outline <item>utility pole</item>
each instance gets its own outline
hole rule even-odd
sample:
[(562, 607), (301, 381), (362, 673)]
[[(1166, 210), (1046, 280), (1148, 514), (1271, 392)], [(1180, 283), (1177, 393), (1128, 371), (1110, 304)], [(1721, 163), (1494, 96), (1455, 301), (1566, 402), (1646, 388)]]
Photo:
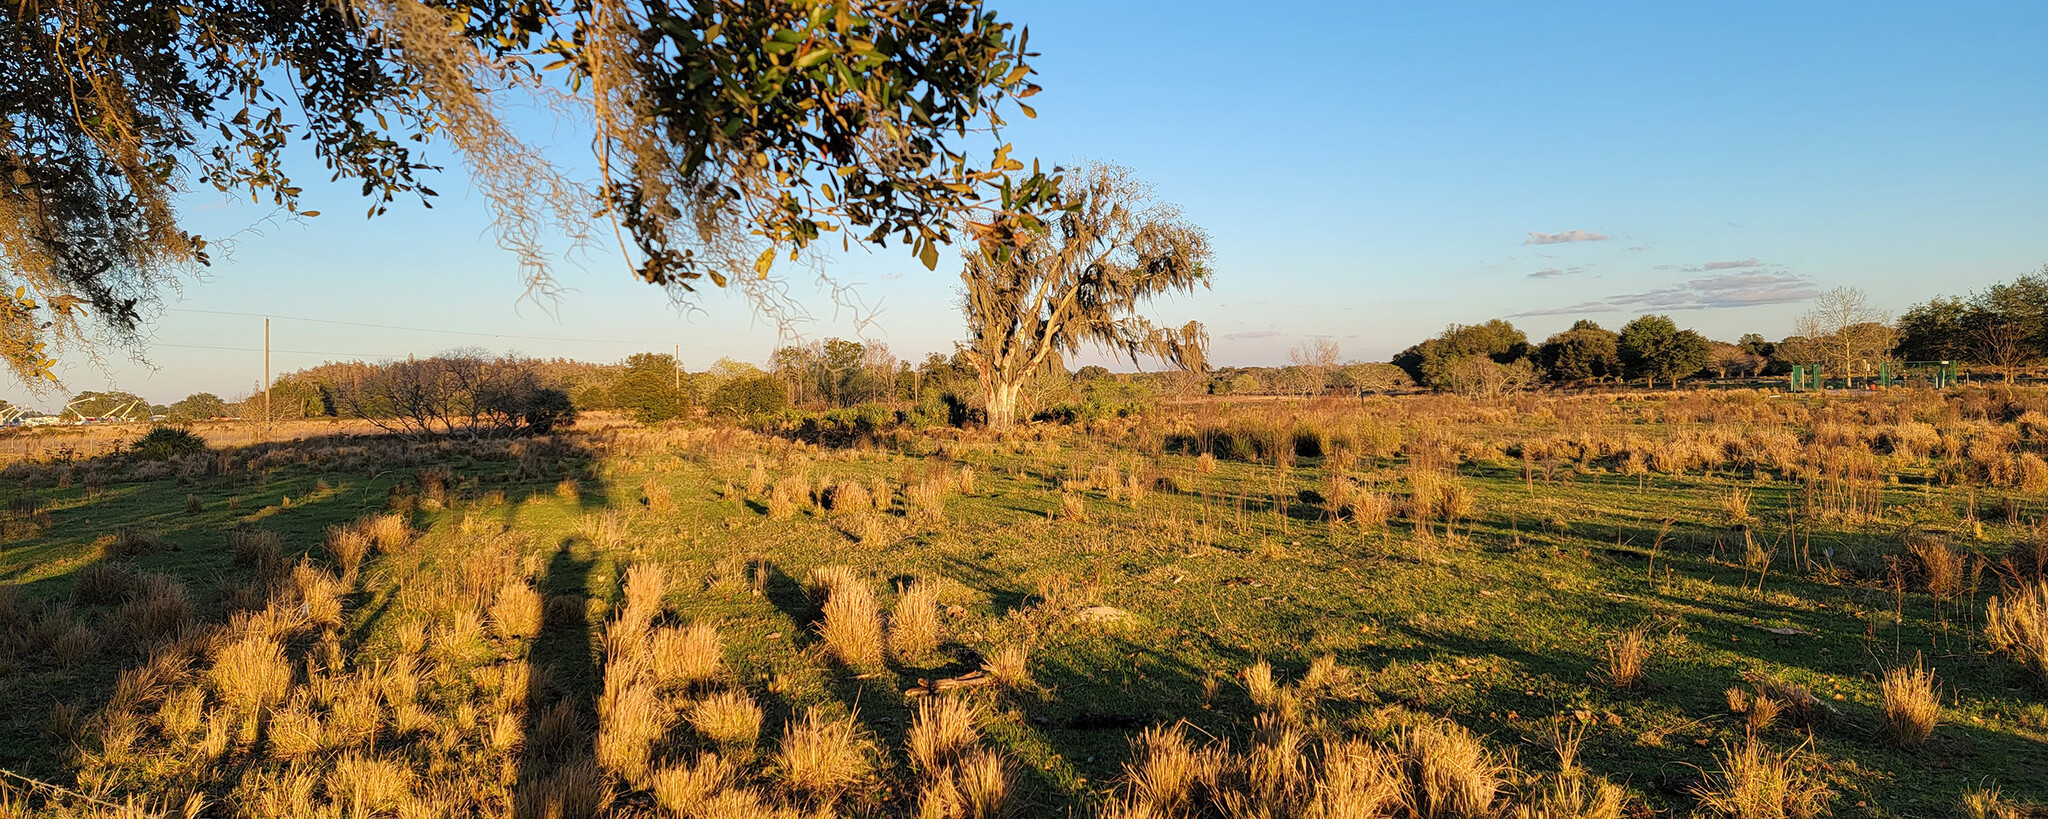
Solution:
[(270, 394), (271, 370), (271, 343), (270, 339), (271, 319), (266, 316), (264, 328), (264, 412), (263, 429), (267, 432), (272, 417), (272, 411)]

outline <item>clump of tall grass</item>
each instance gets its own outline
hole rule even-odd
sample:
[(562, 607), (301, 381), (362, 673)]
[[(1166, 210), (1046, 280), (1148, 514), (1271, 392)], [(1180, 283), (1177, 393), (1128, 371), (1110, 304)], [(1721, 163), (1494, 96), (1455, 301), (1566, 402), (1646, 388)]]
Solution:
[(914, 770), (926, 777), (936, 777), (978, 742), (980, 735), (975, 725), (976, 707), (962, 697), (928, 697), (919, 701), (913, 720), (905, 736), (906, 751)]
[(910, 511), (919, 517), (931, 522), (943, 521), (945, 516), (945, 500), (951, 483), (942, 475), (907, 485), (905, 492), (906, 502)]
[(1758, 737), (1752, 736), (1738, 746), (1724, 746), (1717, 767), (1693, 790), (1702, 809), (1725, 819), (1810, 819), (1826, 815), (1835, 794), (1803, 763), (1797, 750), (1780, 753), (1770, 750)]
[(1903, 748), (1915, 747), (1925, 742), (1932, 734), (1939, 720), (1941, 709), (1939, 688), (1933, 673), (1917, 662), (1913, 668), (1900, 667), (1888, 670), (1880, 681), (1882, 708), (1888, 735), (1894, 744)]
[(826, 494), (826, 502), (829, 509), (834, 515), (861, 515), (872, 511), (874, 506), (871, 494), (867, 488), (857, 481), (847, 480), (839, 483)]
[(141, 576), (126, 564), (102, 560), (88, 564), (74, 573), (73, 601), (80, 605), (104, 605), (125, 603), (140, 589)]
[(808, 506), (811, 489), (809, 477), (805, 475), (789, 475), (779, 479), (774, 483), (767, 505), (770, 517), (779, 520), (787, 519)]
[(727, 755), (743, 759), (751, 756), (758, 740), (764, 717), (763, 711), (747, 694), (737, 691), (720, 691), (707, 696), (691, 705), (687, 715), (690, 725), (701, 738), (718, 746)]
[(139, 592), (119, 610), (116, 619), (125, 633), (138, 644), (147, 646), (178, 635), (193, 623), (194, 615), (192, 602), (184, 584), (175, 578), (161, 575), (147, 575), (142, 578)]
[(919, 579), (900, 589), (890, 618), (888, 635), (889, 651), (899, 662), (914, 663), (928, 656), (937, 649), (940, 639), (939, 613), (936, 589), (929, 582)]
[(284, 698), (292, 681), (293, 673), (291, 665), (285, 658), (283, 648), (276, 640), (266, 635), (252, 634), (229, 642), (217, 651), (207, 675), (219, 700), (237, 713), (251, 716)]
[(651, 682), (628, 673), (617, 676), (608, 669), (604, 691), (598, 701), (598, 729), (595, 741), (596, 759), (606, 768), (618, 774), (629, 782), (641, 782), (651, 771), (653, 746), (667, 733), (674, 714)]
[(881, 615), (872, 591), (865, 582), (842, 580), (829, 590), (822, 609), (823, 617), (818, 626), (819, 634), (833, 654), (848, 667), (860, 669), (879, 668), (883, 663), (885, 646)]
[(1401, 735), (1401, 745), (1410, 782), (1407, 801), (1410, 810), (1420, 817), (1482, 817), (1490, 815), (1504, 785), (1505, 765), (1470, 732), (1454, 723), (1441, 722), (1410, 728)]
[(651, 476), (643, 482), (641, 489), (644, 506), (649, 513), (657, 515), (666, 515), (672, 513), (675, 507), (672, 490), (664, 483)]
[(723, 661), (721, 641), (717, 629), (709, 624), (658, 628), (648, 640), (648, 653), (651, 659), (649, 669), (657, 683), (668, 688), (685, 689), (712, 681), (722, 668)]
[(1013, 642), (1002, 645), (986, 655), (981, 670), (1002, 687), (1011, 690), (1031, 690), (1037, 687), (1028, 669), (1029, 651), (1021, 645)]
[(651, 776), (649, 789), (653, 792), (656, 804), (673, 816), (693, 817), (707, 815), (706, 808), (736, 779), (739, 772), (734, 766), (715, 754), (706, 754), (699, 757), (693, 765), (675, 765), (661, 769)]
[(2017, 591), (2003, 598), (1995, 596), (1988, 600), (1985, 618), (1985, 633), (1993, 649), (2010, 657), (2033, 673), (2041, 684), (2048, 685), (2048, 580)]
[(1955, 597), (1962, 589), (1965, 571), (1965, 558), (1941, 540), (1918, 534), (1910, 534), (1905, 539), (1905, 547), (1914, 560), (1915, 573), (1925, 591), (1935, 598), (1945, 600)]
[(784, 784), (792, 790), (822, 801), (829, 801), (865, 782), (873, 775), (875, 748), (852, 715), (835, 718), (824, 715), (818, 708), (806, 710), (802, 719), (792, 721), (785, 729), (778, 748), (775, 766)]
[(1645, 663), (1649, 655), (1647, 636), (1643, 629), (1635, 628), (1624, 631), (1607, 644), (1607, 665), (1604, 678), (1608, 685), (1620, 691), (1633, 691), (1642, 689), (1647, 683)]
[(490, 627), (501, 639), (510, 640), (529, 639), (538, 635), (543, 624), (544, 610), (541, 594), (524, 580), (513, 580), (506, 583), (497, 590), (489, 610)]
[(616, 509), (582, 516), (579, 529), (584, 538), (593, 546), (602, 551), (616, 551), (624, 546), (626, 534), (626, 520)]

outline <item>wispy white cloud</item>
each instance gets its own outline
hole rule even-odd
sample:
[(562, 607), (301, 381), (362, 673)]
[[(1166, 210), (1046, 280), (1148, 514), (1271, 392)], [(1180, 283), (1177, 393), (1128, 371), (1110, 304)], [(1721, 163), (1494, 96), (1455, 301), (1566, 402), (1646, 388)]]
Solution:
[(1696, 269), (1703, 271), (1709, 271), (1756, 268), (1765, 266), (1757, 257), (1739, 260), (1708, 262)]
[(1578, 273), (1584, 270), (1585, 266), (1574, 266), (1561, 268), (1546, 268), (1527, 274), (1527, 278), (1543, 279), (1556, 278)]
[(1529, 232), (1524, 245), (1539, 245), (1591, 241), (1604, 241), (1610, 238), (1598, 232), (1576, 229), (1550, 234), (1533, 231)]
[(1224, 334), (1222, 338), (1230, 340), (1248, 340), (1284, 337), (1287, 333), (1272, 329), (1244, 331)]
[(1512, 314), (1517, 317), (1593, 314), (1615, 312), (1681, 311), (1791, 303), (1813, 298), (1819, 291), (1807, 277), (1780, 271), (1753, 271), (1705, 276), (1646, 291), (1623, 294), (1561, 307), (1533, 310)]

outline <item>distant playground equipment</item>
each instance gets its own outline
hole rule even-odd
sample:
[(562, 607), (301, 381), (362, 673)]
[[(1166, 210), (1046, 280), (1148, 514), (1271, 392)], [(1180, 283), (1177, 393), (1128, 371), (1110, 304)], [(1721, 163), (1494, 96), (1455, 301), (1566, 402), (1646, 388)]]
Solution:
[[(1957, 368), (1954, 361), (1939, 361), (1910, 361), (1894, 364), (1890, 362), (1880, 363), (1875, 374), (1857, 386), (1878, 389), (1909, 387), (1940, 389), (1957, 384)], [(1827, 389), (1827, 381), (1818, 367), (1807, 365), (1794, 365), (1789, 376), (1790, 392), (1817, 391)]]

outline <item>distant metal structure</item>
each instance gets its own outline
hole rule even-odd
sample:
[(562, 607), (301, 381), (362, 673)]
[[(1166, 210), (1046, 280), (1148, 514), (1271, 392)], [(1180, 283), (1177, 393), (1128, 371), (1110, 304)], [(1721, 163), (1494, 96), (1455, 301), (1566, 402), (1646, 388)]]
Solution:
[[(1868, 386), (1879, 389), (1910, 386), (1944, 389), (1958, 384), (1957, 367), (1954, 361), (1909, 361), (1896, 364), (1881, 361), (1874, 376), (1867, 382)], [(1819, 367), (1810, 365), (1793, 365), (1789, 377), (1789, 389), (1793, 392), (1817, 391), (1826, 389), (1826, 381)]]
[(1917, 386), (1911, 383), (1914, 379), (1925, 379), (1925, 386), (1935, 389), (1942, 389), (1954, 386), (1958, 383), (1957, 366), (1954, 361), (1943, 360), (1939, 361), (1908, 361), (1899, 363), (1896, 377), (1886, 369), (1881, 367), (1881, 378), (1886, 378), (1886, 385)]

